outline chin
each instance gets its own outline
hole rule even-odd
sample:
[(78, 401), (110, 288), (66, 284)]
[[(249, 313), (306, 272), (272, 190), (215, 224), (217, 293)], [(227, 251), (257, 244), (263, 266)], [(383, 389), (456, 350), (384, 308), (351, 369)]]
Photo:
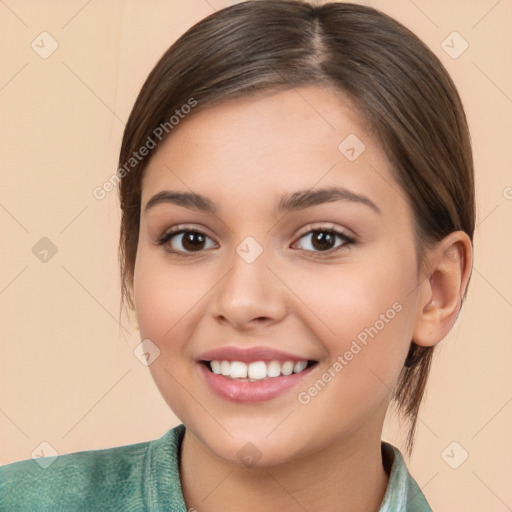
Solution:
[(282, 419), (273, 422), (273, 427), (269, 429), (266, 422), (258, 424), (252, 417), (237, 420), (237, 427), (221, 422), (231, 435), (227, 433), (221, 427), (213, 429), (209, 424), (197, 425), (197, 422), (184, 423), (189, 431), (196, 437), (201, 444), (218, 458), (231, 464), (244, 468), (262, 468), (275, 466), (289, 462), (294, 459), (315, 451), (315, 447), (297, 432), (295, 435), (290, 435), (290, 424), (286, 429), (280, 430), (276, 427)]

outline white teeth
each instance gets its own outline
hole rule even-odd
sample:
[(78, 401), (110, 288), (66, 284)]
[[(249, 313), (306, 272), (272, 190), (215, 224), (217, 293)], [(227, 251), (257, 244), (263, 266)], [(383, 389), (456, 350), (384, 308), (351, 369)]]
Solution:
[(305, 369), (307, 365), (307, 362), (305, 361), (301, 361), (296, 363), (295, 364), (293, 370), (294, 373), (299, 373)]
[(268, 364), (267, 369), (267, 376), (270, 377), (276, 377), (280, 376), (281, 372), (281, 364), (277, 361), (272, 361)]
[(306, 360), (297, 362), (289, 361), (281, 362), (274, 360), (268, 363), (261, 361), (252, 362), (248, 364), (244, 362), (223, 360), (223, 361), (214, 360), (210, 362), (210, 367), (213, 373), (222, 375), (234, 379), (239, 379), (247, 381), (263, 380), (267, 378), (278, 377), (281, 375), (287, 376), (293, 373), (299, 373), (306, 369), (308, 363)]
[(265, 362), (261, 361), (257, 361), (249, 364), (248, 369), (248, 377), (251, 379), (259, 380), (267, 377), (267, 368)]
[(233, 378), (246, 378), (247, 376), (248, 368), (246, 363), (235, 361), (231, 362), (230, 371), (229, 377)]
[(283, 375), (291, 375), (293, 372), (294, 367), (294, 363), (290, 361), (286, 361), (282, 366), (281, 371)]
[(225, 376), (229, 376), (230, 374), (230, 367), (231, 365), (229, 361), (224, 360), (224, 361), (221, 362), (221, 374)]

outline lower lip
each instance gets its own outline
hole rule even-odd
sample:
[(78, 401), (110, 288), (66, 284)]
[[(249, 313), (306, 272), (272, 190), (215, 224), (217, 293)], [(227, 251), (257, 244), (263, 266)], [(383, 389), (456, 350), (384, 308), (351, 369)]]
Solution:
[(284, 393), (300, 383), (310, 372), (316, 365), (311, 366), (299, 373), (286, 376), (274, 377), (252, 382), (235, 380), (212, 372), (203, 363), (199, 363), (203, 375), (211, 389), (224, 399), (236, 402), (256, 402), (270, 400)]

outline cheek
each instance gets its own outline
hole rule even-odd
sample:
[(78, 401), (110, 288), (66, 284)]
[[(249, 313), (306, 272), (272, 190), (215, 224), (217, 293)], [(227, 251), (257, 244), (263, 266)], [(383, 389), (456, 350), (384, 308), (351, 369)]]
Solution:
[(347, 359), (352, 357), (350, 367), (365, 366), (379, 371), (384, 381), (391, 383), (399, 372), (411, 341), (417, 302), (415, 291), (416, 283), (416, 263), (410, 252), (403, 252), (401, 257), (398, 250), (378, 253), (378, 258), (371, 262), (366, 261), (329, 269), (325, 272), (305, 273), (302, 278), (295, 281), (294, 290), (299, 297), (304, 297), (309, 308), (320, 321), (318, 333), (322, 335), (321, 342), (328, 350), (332, 361), (347, 352)]
[(195, 279), (191, 280), (187, 267), (171, 266), (167, 264), (164, 257), (149, 254), (142, 249), (137, 256), (134, 275), (134, 295), (136, 314), (141, 335), (161, 342), (166, 339), (180, 339), (176, 335), (188, 321), (188, 317), (194, 315), (194, 306), (206, 292), (199, 284), (201, 280)]
[(197, 281), (191, 281), (189, 273), (183, 268), (170, 266), (162, 257), (147, 251), (142, 247), (137, 256), (134, 275), (134, 297), (136, 314), (141, 339), (149, 339), (160, 349), (160, 355), (149, 366), (150, 373), (162, 396), (174, 413), (183, 421), (191, 422), (187, 415), (190, 409), (189, 396), (183, 392), (183, 385), (190, 377), (190, 348), (187, 343), (191, 331), (198, 322), (195, 306), (206, 293), (197, 286)]
[[(403, 261), (392, 270), (388, 268), (383, 271), (380, 264), (345, 267), (322, 277), (315, 276), (315, 293), (307, 293), (307, 283), (302, 282), (297, 295), (307, 297), (307, 304), (328, 328), (314, 330), (328, 352), (329, 358), (311, 387), (302, 389), (299, 402), (305, 405), (303, 413), (310, 416), (314, 409), (322, 418), (322, 428), (326, 431), (338, 432), (343, 425), (347, 432), (384, 413), (402, 368), (411, 339), (416, 308), (414, 292), (415, 266)], [(329, 411), (329, 415), (322, 415), (321, 411)]]

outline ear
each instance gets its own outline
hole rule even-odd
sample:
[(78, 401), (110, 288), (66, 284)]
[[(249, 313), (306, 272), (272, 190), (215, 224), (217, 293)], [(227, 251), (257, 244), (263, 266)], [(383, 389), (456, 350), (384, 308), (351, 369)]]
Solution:
[(471, 241), (468, 235), (462, 231), (457, 231), (449, 234), (427, 253), (424, 267), (428, 271), (421, 275), (419, 300), (415, 326), (413, 333), (412, 340), (416, 345), (426, 347), (435, 345), (444, 339), (454, 325), (461, 307), (464, 294), (471, 274), (473, 259), (473, 250)]

